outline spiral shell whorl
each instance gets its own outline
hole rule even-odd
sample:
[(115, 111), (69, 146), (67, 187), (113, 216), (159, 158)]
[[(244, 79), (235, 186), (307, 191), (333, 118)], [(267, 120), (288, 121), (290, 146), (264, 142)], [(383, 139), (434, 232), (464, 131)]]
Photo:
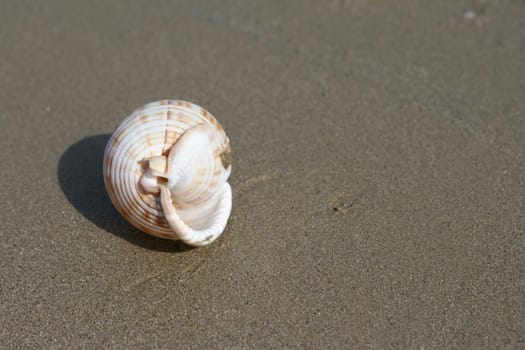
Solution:
[[(221, 126), (208, 111), (190, 102), (174, 100), (165, 100), (148, 104), (136, 110), (119, 125), (108, 142), (104, 157), (104, 179), (109, 196), (120, 213), (133, 225), (144, 232), (163, 238), (177, 239), (179, 238), (167, 221), (161, 202), (160, 196), (146, 192), (140, 184), (140, 180), (148, 164), (148, 159), (157, 156), (168, 156), (172, 148), (186, 131), (198, 125), (203, 125), (213, 130), (213, 141), (221, 152), (214, 157), (218, 160), (209, 166), (218, 166), (225, 156), (229, 158), (229, 141)], [(196, 215), (188, 206), (197, 206), (208, 198), (213, 196), (217, 179), (209, 178), (209, 174), (202, 174), (203, 179), (197, 181), (195, 186), (207, 186), (194, 188), (192, 193), (182, 193), (182, 196), (171, 193), (173, 206), (183, 216), (186, 211), (188, 219), (186, 223), (190, 226), (194, 225), (198, 228), (206, 221), (200, 212)], [(231, 170), (229, 164), (218, 177), (220, 181), (225, 182)], [(205, 208), (202, 213), (207, 213)]]

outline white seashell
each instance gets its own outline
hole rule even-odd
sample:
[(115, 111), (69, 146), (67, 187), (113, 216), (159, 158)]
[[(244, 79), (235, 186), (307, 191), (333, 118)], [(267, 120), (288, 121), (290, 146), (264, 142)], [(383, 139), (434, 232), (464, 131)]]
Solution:
[(211, 114), (201, 107), (185, 101), (165, 100), (148, 104), (136, 110), (119, 125), (109, 140), (105, 151), (103, 168), (106, 187), (108, 194), (116, 208), (129, 222), (142, 231), (161, 238), (180, 239), (189, 245), (200, 246), (207, 245), (217, 238), (224, 230), (231, 211), (232, 201), (231, 186), (226, 182), (231, 172), (231, 164), (229, 140), (221, 126)]

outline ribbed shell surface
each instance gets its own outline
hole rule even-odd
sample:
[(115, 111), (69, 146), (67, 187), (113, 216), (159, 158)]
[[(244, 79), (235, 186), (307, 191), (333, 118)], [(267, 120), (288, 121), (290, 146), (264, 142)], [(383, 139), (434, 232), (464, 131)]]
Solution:
[[(174, 100), (165, 100), (147, 104), (136, 110), (119, 125), (109, 140), (105, 151), (103, 168), (105, 185), (111, 200), (119, 212), (133, 225), (144, 232), (163, 238), (178, 239), (166, 221), (158, 195), (145, 192), (139, 183), (146, 164), (145, 160), (153, 156), (168, 155), (169, 151), (185, 131), (200, 124), (208, 125), (216, 129), (215, 134), (222, 149), (229, 149), (229, 141), (221, 126), (211, 114), (201, 107), (186, 101)], [(188, 208), (180, 208), (182, 212)]]

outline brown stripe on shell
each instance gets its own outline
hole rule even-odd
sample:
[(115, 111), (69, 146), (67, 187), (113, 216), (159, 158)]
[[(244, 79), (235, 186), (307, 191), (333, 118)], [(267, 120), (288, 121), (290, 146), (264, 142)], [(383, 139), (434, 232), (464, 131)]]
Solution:
[(163, 152), (170, 149), (175, 144), (178, 139), (180, 135), (177, 132), (173, 131), (168, 131), (166, 135), (165, 136)]
[(223, 129), (220, 123), (214, 118), (212, 118), (212, 123), (218, 130), (222, 132), (223, 130)]
[(201, 108), (201, 115), (209, 122), (219, 131), (222, 132), (223, 130), (222, 126), (220, 124), (208, 111), (203, 108)]
[(142, 195), (142, 199), (150, 208), (159, 209), (160, 209), (158, 205), (157, 207), (157, 203), (154, 197), (151, 193), (146, 193)]
[(126, 207), (121, 205), (117, 206), (121, 215), (129, 222), (131, 223), (140, 230), (144, 232), (152, 234), (157, 236), (163, 233), (159, 233), (158, 230), (165, 229), (169, 229), (169, 226), (164, 218), (157, 215), (153, 215), (146, 210), (144, 210), (144, 216), (146, 220), (157, 227), (152, 227), (145, 225), (138, 221), (134, 219), (133, 213), (140, 213), (142, 208), (137, 206), (134, 202), (128, 202), (127, 204), (131, 206), (130, 210)]
[(160, 227), (167, 227), (169, 226), (165, 218), (166, 217), (155, 216), (155, 224)]
[(180, 100), (176, 100), (178, 101), (175, 101), (177, 106), (188, 108), (192, 108), (193, 104), (189, 102)]
[(202, 116), (209, 121), (212, 121), (212, 118), (210, 117), (210, 113), (206, 110), (203, 108), (201, 108), (200, 111)]
[(200, 111), (202, 116), (215, 127), (218, 131), (222, 132), (223, 130), (222, 126), (220, 124), (208, 111), (203, 108), (202, 107)]
[(144, 219), (148, 222), (154, 223), (153, 222), (153, 216), (155, 216), (148, 211), (146, 209), (144, 212)]
[(118, 132), (113, 139), (112, 143), (112, 147), (114, 147), (119, 144), (122, 138), (126, 133), (125, 130), (122, 130)]
[(174, 233), (172, 234), (156, 233), (154, 235), (160, 238), (171, 239), (178, 239), (176, 235)]
[(229, 150), (229, 146), (228, 149), (227, 149), (220, 154), (220, 156), (221, 162), (225, 170), (226, 169), (233, 163), (233, 162), (230, 151)]

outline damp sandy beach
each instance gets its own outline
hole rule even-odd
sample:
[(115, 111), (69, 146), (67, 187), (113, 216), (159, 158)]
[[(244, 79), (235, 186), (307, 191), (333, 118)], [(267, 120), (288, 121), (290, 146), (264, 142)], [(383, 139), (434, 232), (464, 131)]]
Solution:
[[(3, 0), (0, 13), (0, 223), (0, 349), (38, 348), (287, 349), (516, 349), (525, 347), (525, 2), (514, 0), (488, 1), (239, 1), (64, 1), (29, 2)], [(233, 208), (225, 233), (209, 247), (192, 249), (179, 242), (154, 238), (135, 229), (117, 213), (106, 194), (102, 177), (102, 156), (109, 136), (124, 117), (144, 103), (168, 98), (190, 100), (208, 109), (220, 122), (231, 140)]]

